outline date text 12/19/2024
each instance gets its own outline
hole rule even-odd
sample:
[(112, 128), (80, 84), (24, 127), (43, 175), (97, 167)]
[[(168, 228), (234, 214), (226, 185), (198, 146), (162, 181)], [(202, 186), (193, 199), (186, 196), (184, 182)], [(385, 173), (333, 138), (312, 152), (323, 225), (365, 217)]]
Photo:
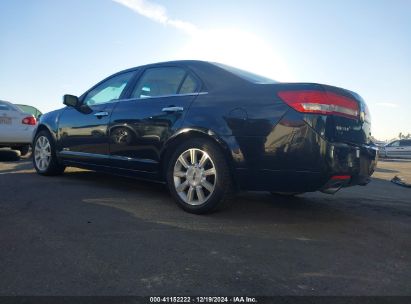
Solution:
[(259, 303), (255, 297), (239, 296), (227, 297), (222, 296), (218, 297), (206, 296), (199, 296), (195, 297), (185, 296), (175, 296), (171, 297), (150, 297), (150, 303)]

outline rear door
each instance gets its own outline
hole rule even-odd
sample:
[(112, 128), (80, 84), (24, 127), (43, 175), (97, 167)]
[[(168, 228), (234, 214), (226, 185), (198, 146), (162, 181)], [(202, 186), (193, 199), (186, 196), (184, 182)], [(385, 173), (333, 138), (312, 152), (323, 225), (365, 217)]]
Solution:
[(199, 79), (182, 67), (168, 66), (166, 67), (152, 67), (145, 70), (131, 92), (129, 99), (118, 103), (111, 118), (109, 134), (110, 134), (110, 153), (112, 166), (155, 174), (159, 169), (160, 153), (165, 142), (181, 125), (185, 115), (191, 103), (198, 94), (201, 86)]
[(411, 140), (407, 140), (409, 139), (405, 140), (401, 140), (400, 143), (400, 156), (404, 158), (411, 158)]

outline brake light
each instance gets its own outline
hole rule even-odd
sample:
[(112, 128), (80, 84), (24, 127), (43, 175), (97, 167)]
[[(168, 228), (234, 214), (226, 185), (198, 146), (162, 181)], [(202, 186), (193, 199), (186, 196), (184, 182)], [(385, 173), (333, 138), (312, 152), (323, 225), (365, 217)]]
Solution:
[(25, 117), (22, 121), (23, 124), (30, 125), (36, 125), (37, 122), (35, 117), (33, 116), (27, 116), (29, 117)]
[(351, 178), (351, 176), (349, 175), (335, 175), (331, 177), (331, 180), (347, 180)]
[(358, 119), (359, 115), (359, 105), (355, 100), (329, 91), (309, 90), (296, 90), (294, 91), (280, 91), (278, 94), (283, 101), (299, 112), (328, 115), (335, 115), (342, 116), (353, 119)]

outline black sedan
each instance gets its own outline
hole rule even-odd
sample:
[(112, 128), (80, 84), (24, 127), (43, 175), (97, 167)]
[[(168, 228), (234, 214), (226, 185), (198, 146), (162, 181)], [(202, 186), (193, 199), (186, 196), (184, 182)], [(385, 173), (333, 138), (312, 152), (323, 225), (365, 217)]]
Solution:
[(213, 211), (228, 203), (237, 190), (267, 191), (289, 195), (318, 190), (328, 193), (334, 193), (343, 187), (367, 184), (376, 164), (377, 151), (370, 143), (370, 117), (366, 104), (358, 94), (341, 88), (313, 83), (280, 83), (254, 74), (221, 64), (198, 61), (174, 61), (143, 66), (116, 73), (97, 84), (80, 97), (64, 95), (65, 107), (42, 116), (34, 138), (34, 167), (41, 176), (62, 174), (67, 165), (166, 183), (176, 201), (184, 210), (198, 214)]

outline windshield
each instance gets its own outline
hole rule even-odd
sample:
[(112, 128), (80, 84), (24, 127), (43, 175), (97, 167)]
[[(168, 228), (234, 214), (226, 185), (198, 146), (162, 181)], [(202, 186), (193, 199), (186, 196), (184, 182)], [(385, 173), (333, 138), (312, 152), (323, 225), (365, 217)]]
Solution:
[(260, 84), (269, 84), (278, 83), (277, 81), (267, 78), (263, 76), (259, 75), (240, 69), (234, 67), (219, 63), (213, 63), (215, 62), (211, 63), (237, 76), (253, 83)]

